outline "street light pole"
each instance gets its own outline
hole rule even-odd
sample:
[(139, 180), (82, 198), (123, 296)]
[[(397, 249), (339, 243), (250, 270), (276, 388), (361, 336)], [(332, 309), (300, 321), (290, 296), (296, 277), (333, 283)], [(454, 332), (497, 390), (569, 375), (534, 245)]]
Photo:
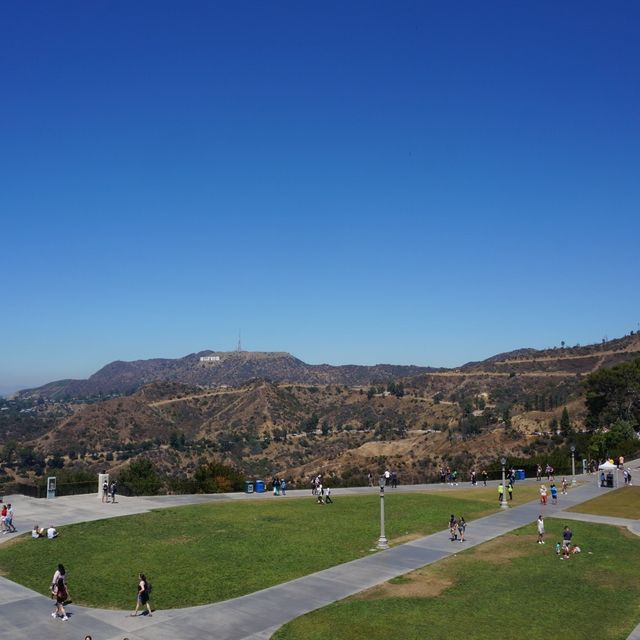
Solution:
[(385, 535), (384, 518), (384, 497), (385, 479), (384, 475), (379, 477), (380, 499), (380, 536), (377, 545), (377, 549), (383, 550), (389, 548), (389, 544)]
[(574, 445), (572, 445), (570, 449), (571, 449), (572, 467), (572, 486), (576, 484), (575, 473), (575, 449), (576, 449)]
[(501, 505), (500, 503), (501, 508), (508, 508), (508, 505), (506, 497), (507, 490), (506, 485), (505, 468), (506, 462), (506, 458), (502, 457), (500, 461), (502, 466), (502, 484), (503, 490), (501, 500)]

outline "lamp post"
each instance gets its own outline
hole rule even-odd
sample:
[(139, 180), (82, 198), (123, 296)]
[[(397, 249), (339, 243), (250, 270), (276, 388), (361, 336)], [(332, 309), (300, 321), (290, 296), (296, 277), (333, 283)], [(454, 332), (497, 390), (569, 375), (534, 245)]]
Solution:
[(575, 449), (576, 449), (574, 445), (573, 445), (569, 448), (571, 449), (572, 469), (572, 486), (576, 484), (575, 473)]
[(502, 466), (502, 484), (503, 490), (501, 500), (501, 505), (500, 503), (501, 508), (508, 508), (508, 505), (506, 497), (507, 490), (506, 487), (506, 481), (505, 472), (506, 458), (502, 457), (500, 461)]
[(380, 536), (377, 545), (377, 549), (383, 550), (389, 548), (387, 539), (385, 535), (384, 520), (384, 497), (385, 479), (384, 475), (379, 476), (380, 500)]

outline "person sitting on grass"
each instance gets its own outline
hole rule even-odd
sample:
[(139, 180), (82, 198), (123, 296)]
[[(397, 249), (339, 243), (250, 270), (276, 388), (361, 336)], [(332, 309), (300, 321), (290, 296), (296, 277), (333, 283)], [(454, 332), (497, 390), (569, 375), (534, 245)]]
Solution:
[(44, 528), (40, 528), (37, 524), (33, 526), (32, 533), (32, 538), (36, 539), (42, 537), (46, 536), (46, 531)]

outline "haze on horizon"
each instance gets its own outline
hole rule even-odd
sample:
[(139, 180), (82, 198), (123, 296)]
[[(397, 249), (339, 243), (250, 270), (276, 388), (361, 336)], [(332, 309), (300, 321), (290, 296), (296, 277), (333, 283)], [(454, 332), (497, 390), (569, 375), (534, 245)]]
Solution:
[(516, 348), (598, 342), (640, 329), (638, 238), (640, 234), (640, 87), (637, 82), (640, 5), (633, 3), (543, 2), (527, 7), (505, 2), (442, 4), (361, 2), (324, 4), (167, 2), (49, 3), (42, 1), (4, 6), (6, 30), (0, 42), (3, 99), (0, 103), (2, 248), (0, 255), (3, 306), (0, 348), (0, 393), (64, 378), (86, 378), (110, 361), (182, 356), (201, 350), (233, 351), (240, 327), (247, 351), (287, 351), (308, 363), (455, 366)]

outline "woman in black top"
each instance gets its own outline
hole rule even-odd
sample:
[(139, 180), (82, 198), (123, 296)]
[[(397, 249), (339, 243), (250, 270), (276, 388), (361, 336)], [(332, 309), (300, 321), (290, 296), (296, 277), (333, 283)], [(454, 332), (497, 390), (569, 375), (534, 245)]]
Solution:
[(132, 616), (137, 616), (140, 605), (144, 609), (145, 605), (148, 611), (148, 616), (152, 616), (152, 611), (149, 602), (149, 585), (146, 578), (144, 574), (140, 573), (139, 578), (137, 596), (137, 600), (135, 610)]

